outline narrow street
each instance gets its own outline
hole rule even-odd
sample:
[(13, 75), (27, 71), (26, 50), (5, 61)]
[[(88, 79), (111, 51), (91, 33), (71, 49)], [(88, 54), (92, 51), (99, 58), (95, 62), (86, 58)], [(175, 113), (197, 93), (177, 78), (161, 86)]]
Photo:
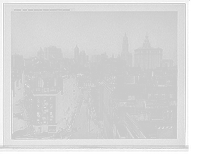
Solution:
[(101, 139), (102, 137), (101, 133), (101, 129), (96, 125), (95, 124), (93, 119), (91, 118), (94, 116), (92, 112), (94, 112), (95, 111), (91, 111), (89, 115), (89, 106), (91, 101), (89, 96), (90, 92), (89, 90), (85, 90), (84, 89), (83, 94), (84, 100), (83, 98), (82, 103), (79, 114), (77, 116), (76, 114), (75, 121), (73, 127), (74, 128), (78, 129), (77, 130), (76, 132), (69, 132), (62, 138), (66, 138), (71, 137), (71, 139)]

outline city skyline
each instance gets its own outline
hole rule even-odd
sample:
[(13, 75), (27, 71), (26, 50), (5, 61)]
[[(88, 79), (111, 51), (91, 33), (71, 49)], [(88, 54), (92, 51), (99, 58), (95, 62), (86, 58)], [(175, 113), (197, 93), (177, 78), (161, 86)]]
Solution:
[(163, 48), (163, 58), (172, 59), (176, 62), (177, 36), (177, 16), (176, 12), (91, 12), (69, 12), (68, 14), (64, 13), (16, 13), (12, 13), (12, 54), (19, 54), (25, 57), (31, 56), (35, 56), (41, 47), (44, 48), (50, 46), (55, 46), (62, 49), (63, 56), (73, 56), (73, 51), (76, 45), (78, 46), (80, 51), (85, 51), (88, 55), (105, 53), (109, 56), (113, 55), (116, 57), (121, 55), (123, 38), (126, 32), (129, 43), (129, 51), (133, 56), (135, 49), (142, 47), (146, 34), (148, 33), (149, 38), (152, 48)]

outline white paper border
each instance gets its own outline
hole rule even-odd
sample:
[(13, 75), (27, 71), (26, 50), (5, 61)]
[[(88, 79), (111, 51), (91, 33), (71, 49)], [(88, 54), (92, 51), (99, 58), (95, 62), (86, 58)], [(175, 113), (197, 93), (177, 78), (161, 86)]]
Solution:
[[(14, 4), (4, 4), (4, 10), (3, 14), (4, 18), (3, 45), (3, 64), (4, 62), (3, 73), (4, 76), (3, 81), (3, 125), (3, 143), (4, 147), (15, 148), (89, 148), (87, 147), (94, 148), (185, 148), (185, 85), (185, 79), (186, 67), (185, 63), (186, 59), (186, 52), (185, 50), (186, 46), (185, 42), (186, 36), (186, 8), (185, 4), (118, 4), (53, 4)], [(71, 9), (71, 12), (86, 11), (94, 12), (101, 11), (109, 12), (118, 11), (177, 11), (178, 15), (177, 46), (177, 64), (178, 68), (177, 95), (177, 118), (177, 139), (102, 139), (104, 140), (96, 139), (64, 139), (58, 140), (54, 139), (44, 140), (33, 140), (27, 139), (22, 140), (16, 139), (12, 139), (11, 126), (11, 59), (11, 11), (17, 8), (24, 8), (43, 9), (48, 8), (57, 9)]]

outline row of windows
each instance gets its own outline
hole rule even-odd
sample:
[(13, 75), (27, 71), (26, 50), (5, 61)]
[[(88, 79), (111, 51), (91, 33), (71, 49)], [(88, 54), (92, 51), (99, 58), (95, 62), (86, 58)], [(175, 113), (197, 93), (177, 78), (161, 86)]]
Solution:
[[(167, 98), (165, 94), (161, 94), (160, 98), (161, 96), (161, 99), (166, 99)], [(168, 99), (173, 99), (173, 94), (171, 94), (173, 93), (169, 94)], [(153, 98), (155, 99), (159, 98), (158, 95), (159, 94), (154, 94)], [(148, 99), (151, 99), (152, 98), (152, 94), (148, 94)]]
[[(40, 124), (41, 123), (40, 119), (37, 119), (37, 124)], [(43, 120), (43, 124), (47, 124), (47, 121), (45, 120)], [(53, 119), (49, 119), (49, 122), (52, 123), (53, 123)]]
[[(49, 106), (51, 110), (53, 108), (53, 104), (51, 104)], [(37, 104), (37, 108), (40, 109), (40, 104)], [(46, 110), (47, 106), (46, 105), (43, 106)]]
[[(40, 103), (40, 97), (37, 97), (37, 103)], [(49, 101), (50, 99), (50, 102), (53, 102), (53, 97), (50, 97)], [(45, 97), (43, 97), (43, 100), (46, 101), (48, 99)]]
[[(37, 122), (39, 125), (42, 121), (43, 123), (43, 124), (47, 124), (47, 119), (45, 118), (42, 119), (44, 120), (40, 121), (40, 118), (37, 118)], [(50, 118), (49, 121), (51, 123), (53, 123), (53, 118)]]

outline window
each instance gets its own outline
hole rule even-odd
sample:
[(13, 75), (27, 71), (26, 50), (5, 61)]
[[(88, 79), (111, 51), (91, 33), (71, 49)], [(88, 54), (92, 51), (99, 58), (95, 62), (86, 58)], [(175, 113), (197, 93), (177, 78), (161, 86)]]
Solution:
[(161, 94), (161, 99), (165, 99), (165, 94)]
[(169, 94), (169, 99), (173, 99), (173, 94), (171, 94), (173, 93)]

